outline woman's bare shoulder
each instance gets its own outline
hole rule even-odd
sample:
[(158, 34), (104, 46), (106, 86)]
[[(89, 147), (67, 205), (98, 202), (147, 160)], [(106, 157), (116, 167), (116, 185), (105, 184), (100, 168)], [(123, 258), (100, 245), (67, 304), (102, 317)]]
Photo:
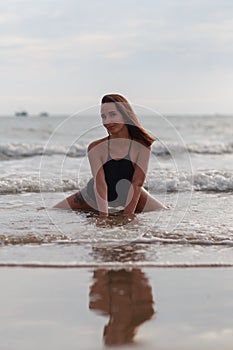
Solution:
[(88, 152), (94, 148), (95, 147), (101, 144), (102, 143), (107, 142), (105, 141), (109, 138), (108, 137), (104, 137), (104, 138), (96, 140), (92, 142), (88, 145)]

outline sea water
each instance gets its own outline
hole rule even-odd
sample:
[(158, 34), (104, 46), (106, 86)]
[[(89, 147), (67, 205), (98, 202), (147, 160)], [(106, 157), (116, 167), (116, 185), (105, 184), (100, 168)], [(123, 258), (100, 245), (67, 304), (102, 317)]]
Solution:
[(25, 117), (1, 116), (0, 124), (0, 266), (107, 266), (197, 266), (220, 266), (233, 265), (233, 143), (232, 138), (233, 116), (215, 115), (177, 115), (163, 116), (158, 113), (138, 107), (137, 112), (142, 123), (157, 139), (153, 145), (145, 186), (155, 197), (166, 205), (170, 209), (147, 213), (142, 213), (128, 218), (114, 212), (107, 220), (101, 220), (95, 215), (73, 211), (52, 209), (55, 204), (84, 186), (91, 176), (87, 155), (87, 146), (93, 140), (106, 136), (97, 108), (82, 111), (71, 116)]

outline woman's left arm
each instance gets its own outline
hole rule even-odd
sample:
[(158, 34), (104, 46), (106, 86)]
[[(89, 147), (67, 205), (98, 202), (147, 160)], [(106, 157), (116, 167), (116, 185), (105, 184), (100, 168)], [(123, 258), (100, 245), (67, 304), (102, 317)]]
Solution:
[(141, 194), (142, 188), (143, 185), (145, 180), (148, 167), (151, 149), (150, 147), (147, 147), (141, 144), (139, 146), (139, 150), (138, 155), (136, 161), (134, 165), (135, 170), (134, 173), (131, 186), (127, 197), (126, 205), (124, 210), (124, 214), (128, 215), (134, 213), (138, 203)]

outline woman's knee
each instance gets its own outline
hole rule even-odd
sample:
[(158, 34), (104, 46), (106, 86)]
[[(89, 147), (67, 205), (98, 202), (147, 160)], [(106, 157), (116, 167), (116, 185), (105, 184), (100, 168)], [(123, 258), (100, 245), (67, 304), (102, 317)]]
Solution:
[(139, 199), (138, 204), (135, 211), (137, 213), (151, 211), (153, 211), (166, 208), (166, 207), (152, 196), (144, 189), (143, 189)]
[(84, 200), (80, 191), (76, 193), (71, 195), (65, 199), (54, 206), (54, 208), (63, 209), (69, 209), (74, 210), (83, 209), (86, 205), (86, 204)]

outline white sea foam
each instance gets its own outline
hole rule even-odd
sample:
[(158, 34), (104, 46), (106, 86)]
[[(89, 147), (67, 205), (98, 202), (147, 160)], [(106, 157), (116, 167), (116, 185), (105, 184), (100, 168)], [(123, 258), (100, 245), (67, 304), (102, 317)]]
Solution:
[(34, 192), (64, 192), (77, 189), (79, 185), (75, 179), (55, 179), (50, 178), (41, 180), (39, 176), (15, 177), (17, 176), (5, 177), (0, 179), (0, 194), (11, 194), (15, 193)]
[[(233, 191), (233, 176), (232, 172), (211, 170), (196, 172), (194, 174), (184, 173), (176, 173), (172, 171), (161, 171), (154, 174), (153, 173), (149, 174), (148, 186), (150, 191), (155, 192), (175, 192), (179, 191), (183, 192), (192, 190), (197, 191), (213, 191), (220, 192)], [(7, 176), (0, 178), (0, 194), (20, 193), (27, 192), (64, 192), (81, 189), (85, 185), (88, 179), (86, 177), (74, 178), (70, 177), (56, 178), (40, 178), (39, 175), (23, 176), (17, 175)]]

